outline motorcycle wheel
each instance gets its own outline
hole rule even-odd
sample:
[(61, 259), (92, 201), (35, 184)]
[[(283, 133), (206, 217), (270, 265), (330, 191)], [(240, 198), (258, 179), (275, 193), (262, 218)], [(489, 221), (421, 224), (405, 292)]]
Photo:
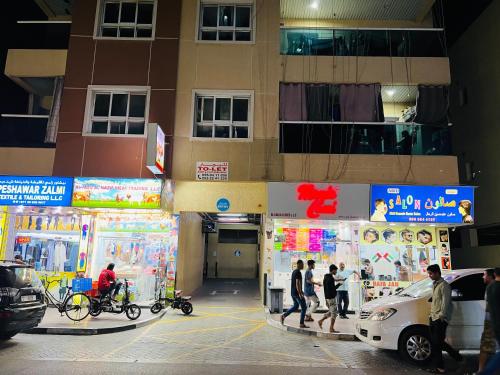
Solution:
[(156, 303), (152, 305), (150, 309), (151, 313), (155, 314), (159, 313), (162, 309), (163, 307), (161, 303), (160, 302), (156, 302)]
[(186, 315), (188, 315), (192, 313), (193, 309), (193, 307), (191, 303), (189, 302), (183, 302), (181, 306), (181, 311)]
[(102, 309), (99, 303), (93, 302), (90, 309), (90, 314), (92, 317), (96, 317), (102, 313)]
[(126, 316), (131, 320), (135, 320), (139, 318), (141, 314), (141, 309), (138, 305), (134, 304), (132, 304), (127, 306), (126, 305), (125, 310)]

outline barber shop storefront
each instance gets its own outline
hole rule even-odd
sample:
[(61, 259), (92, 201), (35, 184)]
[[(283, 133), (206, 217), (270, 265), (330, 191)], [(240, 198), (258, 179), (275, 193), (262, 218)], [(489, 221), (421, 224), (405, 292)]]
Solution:
[[(408, 186), (393, 186), (360, 184), (268, 183), (268, 211), (266, 220), (265, 267), (268, 274), (266, 285), (285, 288), (285, 305), (293, 304), (289, 293), (291, 274), (298, 259), (316, 261), (315, 278), (321, 281), (330, 264), (345, 264), (346, 269), (354, 271), (347, 281), (347, 286), (350, 302), (349, 310), (357, 311), (362, 304), (373, 299), (393, 294), (426, 276), (426, 267), (431, 264), (439, 264), (445, 272), (452, 268), (448, 228), (459, 225), (466, 225), (473, 222), (473, 205), (474, 187)], [(316, 292), (324, 305), (322, 287), (316, 287)]]
[(74, 277), (90, 277), (96, 282), (100, 271), (113, 261), (118, 278), (131, 280), (131, 290), (136, 301), (141, 301), (153, 298), (155, 290), (162, 281), (173, 291), (175, 281), (177, 246), (178, 217), (169, 211), (167, 201), (173, 202), (173, 191), (171, 183), (156, 179), (131, 179), (0, 176), (0, 196), (2, 232), (2, 258), (9, 259), (20, 256), (24, 262), (33, 266), (44, 284), (48, 285), (55, 296), (64, 296)]

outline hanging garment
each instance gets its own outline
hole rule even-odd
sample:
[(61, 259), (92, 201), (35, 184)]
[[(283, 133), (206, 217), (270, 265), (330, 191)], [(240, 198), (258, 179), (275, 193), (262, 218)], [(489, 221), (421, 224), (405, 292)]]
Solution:
[(66, 247), (63, 242), (58, 242), (56, 243), (54, 251), (55, 252), (54, 261), (54, 269), (55, 271), (64, 272), (64, 265), (67, 259), (66, 256)]
[(341, 121), (350, 122), (384, 122), (384, 115), (381, 94), (381, 84), (342, 84), (340, 87), (340, 101)]

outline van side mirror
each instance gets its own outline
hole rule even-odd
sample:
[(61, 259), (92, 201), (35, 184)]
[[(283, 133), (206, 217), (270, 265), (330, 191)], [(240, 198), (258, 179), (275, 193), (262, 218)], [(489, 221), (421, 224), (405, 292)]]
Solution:
[(453, 289), (451, 293), (452, 300), (459, 300), (463, 297), (463, 293), (456, 289)]

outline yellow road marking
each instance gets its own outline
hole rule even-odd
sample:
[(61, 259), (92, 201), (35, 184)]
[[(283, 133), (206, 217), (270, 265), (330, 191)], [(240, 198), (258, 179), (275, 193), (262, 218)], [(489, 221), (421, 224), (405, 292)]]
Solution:
[(158, 321), (148, 326), (141, 334), (137, 336), (129, 342), (117, 348), (116, 348), (107, 354), (102, 357), (104, 358), (108, 358), (121, 351), (129, 346), (130, 346), (139, 340), (147, 334), (158, 322)]
[(150, 336), (148, 337), (162, 337), (175, 336), (184, 334), (188, 334), (206, 332), (235, 328), (238, 328), (251, 326), (255, 326), (255, 324), (241, 324), (237, 325), (233, 325), (208, 328), (192, 329), (190, 330), (178, 331), (161, 334)]
[(320, 345), (320, 349), (332, 360), (337, 364), (337, 363), (341, 364), (342, 362), (340, 358), (331, 352), (327, 348), (322, 345)]

